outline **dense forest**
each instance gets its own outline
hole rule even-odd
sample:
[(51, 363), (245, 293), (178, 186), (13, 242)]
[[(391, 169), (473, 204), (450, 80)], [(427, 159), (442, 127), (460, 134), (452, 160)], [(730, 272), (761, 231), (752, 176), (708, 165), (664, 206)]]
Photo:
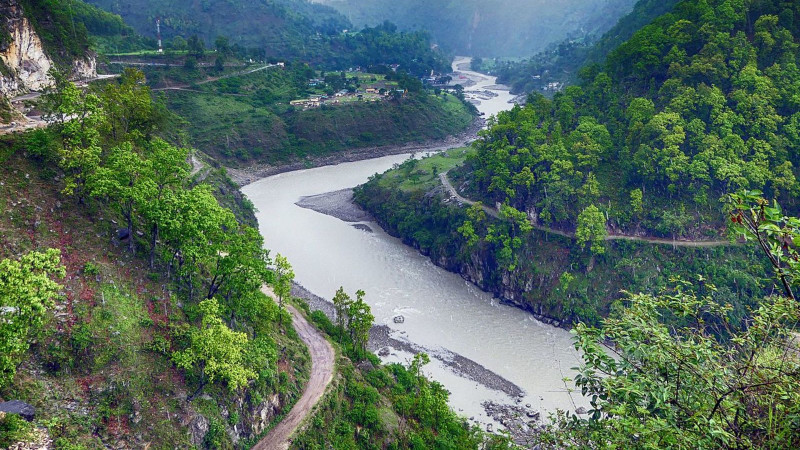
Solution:
[(566, 89), (550, 100), (533, 95), (526, 106), (499, 114), (462, 171), (471, 194), (491, 205), (501, 202), (533, 216), (537, 222), (563, 229), (575, 229), (582, 214), (597, 209), (610, 229), (623, 233), (678, 237), (699, 236), (722, 225), (720, 198), (742, 189), (760, 189), (792, 211), (796, 208), (798, 149), (797, 131), (798, 45), (800, 30), (794, 18), (800, 11), (792, 2), (754, 2), (750, 4), (723, 1), (706, 3), (680, 2), (674, 10), (646, 26), (610, 54), (605, 64), (590, 65), (581, 71), (582, 83)]
[(346, 19), (331, 8), (303, 0), (287, 0), (251, 3), (237, 1), (217, 2), (213, 6), (192, 2), (188, 10), (181, 2), (141, 1), (120, 3), (99, 0), (89, 2), (123, 17), (139, 34), (153, 39), (156, 35), (156, 19), (160, 19), (162, 35), (167, 48), (185, 50), (186, 41), (198, 36), (204, 46), (211, 46), (219, 36), (226, 37), (234, 51), (255, 59), (283, 58), (298, 59), (331, 70), (339, 70), (361, 66), (399, 64), (407, 72), (422, 76), (431, 70), (445, 71), (449, 69), (448, 60), (439, 52), (433, 51), (427, 33), (421, 31), (399, 32), (390, 23), (379, 23), (361, 30), (347, 30), (353, 27)]
[(556, 3), (537, 0), (502, 0), (482, 1), (470, 0), (455, 2), (439, 0), (434, 1), (406, 0), (392, 1), (324, 0), (319, 2), (334, 7), (349, 18), (357, 26), (373, 26), (387, 20), (397, 24), (402, 30), (424, 30), (430, 32), (437, 43), (450, 51), (458, 54), (488, 57), (526, 57), (544, 49), (548, 44), (570, 38), (601, 34), (612, 26), (616, 20), (630, 10), (634, 0), (621, 0), (563, 1)]

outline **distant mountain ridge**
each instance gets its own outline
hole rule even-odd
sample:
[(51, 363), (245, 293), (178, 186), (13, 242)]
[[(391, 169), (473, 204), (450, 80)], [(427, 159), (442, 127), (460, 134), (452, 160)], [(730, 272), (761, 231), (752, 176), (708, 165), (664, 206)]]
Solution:
[(269, 56), (310, 53), (318, 44), (315, 35), (332, 35), (351, 27), (346, 18), (331, 8), (311, 3), (305, 0), (263, 0), (252, 2), (237, 0), (202, 1), (196, 0), (132, 0), (128, 1), (108, 0), (88, 0), (93, 4), (105, 10), (118, 14), (139, 33), (148, 37), (156, 37), (156, 20), (161, 19), (161, 34), (167, 42), (177, 36), (188, 37), (196, 34), (210, 44), (218, 36), (230, 37), (231, 43), (247, 47), (262, 47)]
[(598, 63), (604, 60), (609, 53), (633, 35), (638, 30), (656, 18), (669, 11), (677, 4), (679, 0), (639, 0), (631, 12), (622, 17), (615, 25), (599, 38), (586, 40), (577, 40), (568, 39), (550, 46), (544, 51), (526, 60), (514, 63), (509, 63), (496, 67), (493, 71), (498, 77), (498, 82), (511, 86), (514, 93), (540, 91), (551, 83), (568, 84), (574, 83), (577, 79), (578, 70), (585, 65), (591, 63)]
[(397, 24), (401, 29), (419, 29), (428, 31), (438, 43), (447, 49), (458, 53), (486, 57), (526, 57), (544, 49), (548, 44), (572, 37), (601, 34), (614, 25), (619, 17), (629, 12), (636, 0), (562, 0), (558, 2), (550, 2), (543, 0), (464, 0), (457, 2), (446, 0), (374, 0), (370, 1), (354, 0), (316, 0), (321, 3), (334, 7), (345, 15), (357, 26), (372, 25), (387, 20)]

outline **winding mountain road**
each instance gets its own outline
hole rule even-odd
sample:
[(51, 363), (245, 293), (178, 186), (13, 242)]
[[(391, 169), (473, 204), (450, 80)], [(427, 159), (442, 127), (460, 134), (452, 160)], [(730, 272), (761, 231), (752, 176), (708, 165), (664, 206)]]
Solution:
[(291, 436), (304, 420), (312, 412), (314, 407), (324, 393), (333, 376), (335, 357), (333, 349), (328, 341), (321, 335), (319, 331), (306, 320), (300, 312), (290, 305), (285, 305), (293, 318), (293, 324), (298, 334), (309, 350), (312, 361), (312, 368), (309, 380), (301, 397), (284, 419), (253, 447), (252, 450), (285, 450), (289, 448)]
[[(712, 247), (731, 246), (736, 244), (726, 240), (701, 241), (679, 240), (615, 234), (608, 234), (604, 239), (609, 241), (614, 240), (624, 240), (641, 242), (654, 244), (669, 245), (676, 247), (702, 247), (707, 248)], [(438, 174), (442, 184), (447, 189), (450, 195), (462, 204), (475, 205), (477, 202), (466, 198), (459, 194), (449, 179), (446, 172)], [(536, 224), (532, 224), (535, 229), (548, 233), (570, 238), (576, 238), (574, 233), (554, 229)], [(481, 204), (481, 207), (486, 214), (499, 219), (499, 213), (497, 209)]]

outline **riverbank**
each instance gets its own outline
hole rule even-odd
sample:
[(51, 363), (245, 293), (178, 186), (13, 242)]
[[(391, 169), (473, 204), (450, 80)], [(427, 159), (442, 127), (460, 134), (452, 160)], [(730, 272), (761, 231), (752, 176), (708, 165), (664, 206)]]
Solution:
[(373, 220), (369, 214), (353, 202), (353, 189), (344, 189), (327, 193), (303, 197), (295, 204), (300, 207), (308, 209), (337, 218), (346, 222), (364, 222)]
[(468, 128), (461, 133), (442, 139), (397, 145), (358, 148), (317, 157), (311, 157), (304, 160), (281, 165), (257, 164), (242, 168), (226, 167), (228, 175), (235, 183), (241, 187), (270, 176), (288, 172), (363, 160), (407, 153), (436, 152), (467, 145), (477, 139), (477, 134), (485, 125), (485, 119), (477, 116)]
[[(385, 325), (374, 325), (370, 331), (368, 349), (383, 357), (388, 356), (393, 350), (415, 354), (424, 352), (437, 359), (459, 376), (476, 382), (488, 388), (502, 392), (513, 398), (518, 398), (525, 393), (520, 387), (476, 362), (453, 352), (443, 349), (430, 349), (404, 339), (399, 339), (392, 336), (392, 329)], [(311, 310), (320, 310), (333, 321), (335, 320), (335, 311), (332, 303), (308, 290), (299, 284), (294, 283), (291, 291), (293, 297), (300, 298), (306, 302)]]

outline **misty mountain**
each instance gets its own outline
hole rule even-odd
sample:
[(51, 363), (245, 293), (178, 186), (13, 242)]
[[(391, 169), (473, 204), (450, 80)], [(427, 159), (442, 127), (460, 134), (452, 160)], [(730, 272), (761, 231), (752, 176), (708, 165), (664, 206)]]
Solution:
[(88, 2), (121, 16), (138, 32), (147, 37), (156, 37), (156, 19), (160, 17), (162, 37), (168, 42), (176, 36), (188, 37), (196, 34), (210, 44), (218, 36), (228, 36), (232, 43), (247, 47), (259, 47), (267, 49), (267, 54), (274, 55), (300, 54), (310, 46), (315, 46), (315, 36), (337, 34), (351, 26), (347, 19), (332, 8), (302, 0), (262, 0), (251, 2), (240, 0), (126, 0), (88, 0)]
[(597, 39), (577, 40), (566, 39), (558, 43), (551, 44), (547, 49), (525, 60), (510, 62), (495, 66), (492, 71), (498, 76), (498, 82), (511, 86), (512, 92), (517, 93), (540, 91), (551, 83), (572, 84), (577, 80), (579, 69), (588, 63), (601, 63), (607, 55), (641, 28), (656, 18), (668, 12), (674, 7), (678, 0), (639, 0), (630, 13), (619, 19), (618, 23)]
[(370, 0), (316, 0), (339, 10), (356, 26), (372, 25), (388, 20), (396, 24), (402, 29), (419, 29), (429, 31), (438, 43), (449, 50), (459, 53), (480, 56), (529, 56), (544, 49), (548, 44), (572, 37), (602, 34), (616, 23), (619, 18), (631, 10), (636, 0), (563, 0), (555, 2), (543, 0)]

